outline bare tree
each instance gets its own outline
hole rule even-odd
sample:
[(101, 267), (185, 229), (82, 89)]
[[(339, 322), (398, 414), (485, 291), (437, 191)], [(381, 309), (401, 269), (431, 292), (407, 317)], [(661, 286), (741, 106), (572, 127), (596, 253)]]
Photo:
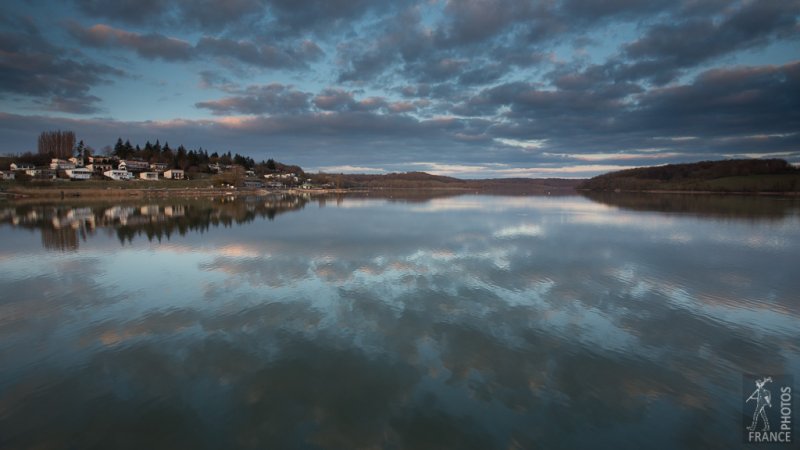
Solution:
[(66, 159), (72, 156), (76, 141), (75, 133), (72, 131), (64, 131), (59, 130), (55, 131), (48, 131), (40, 133), (38, 140), (38, 152), (41, 154), (46, 154), (56, 158)]

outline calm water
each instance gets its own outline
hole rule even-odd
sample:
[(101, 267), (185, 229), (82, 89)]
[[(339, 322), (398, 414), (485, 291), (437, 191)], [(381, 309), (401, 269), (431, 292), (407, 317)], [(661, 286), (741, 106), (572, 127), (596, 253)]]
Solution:
[(592, 198), (471, 196), (403, 199), (357, 198), (273, 198), (155, 201), (148, 203), (0, 204), (0, 448), (138, 449), (151, 448), (509, 449), (548, 448), (732, 448), (742, 446), (742, 373), (800, 375), (800, 204), (790, 199), (715, 197), (636, 197), (609, 195)]

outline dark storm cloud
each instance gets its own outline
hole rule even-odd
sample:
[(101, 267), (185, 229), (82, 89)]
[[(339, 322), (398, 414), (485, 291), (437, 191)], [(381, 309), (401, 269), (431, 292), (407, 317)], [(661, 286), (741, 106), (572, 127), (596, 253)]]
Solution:
[(360, 100), (356, 100), (352, 92), (348, 92), (340, 89), (327, 89), (314, 97), (314, 105), (322, 110), (329, 111), (372, 111), (387, 107), (388, 103), (383, 98), (377, 97), (370, 97)]
[(111, 2), (102, 0), (73, 0), (79, 10), (90, 16), (124, 22), (130, 24), (141, 25), (150, 22), (164, 14), (169, 8), (170, 2), (167, 0), (119, 0)]
[(649, 1), (633, 0), (608, 0), (604, 1), (584, 0), (565, 0), (563, 3), (563, 13), (566, 17), (573, 18), (583, 18), (593, 20), (613, 16), (632, 16), (634, 17), (656, 13), (680, 3), (673, 0), (653, 0)]
[(206, 57), (222, 58), (253, 66), (267, 68), (300, 68), (322, 56), (322, 51), (313, 41), (305, 40), (294, 45), (274, 45), (246, 40), (241, 40), (204, 36), (194, 45), (188, 42), (156, 33), (143, 34), (117, 29), (103, 24), (99, 24), (86, 28), (71, 22), (67, 27), (71, 35), (84, 45), (99, 48), (121, 48), (134, 51), (142, 57), (149, 59), (161, 59), (169, 61), (183, 61)]
[(308, 111), (310, 94), (295, 90), (290, 86), (286, 86), (279, 84), (272, 84), (264, 86), (250, 86), (239, 95), (218, 100), (197, 103), (195, 107), (208, 109), (215, 114), (229, 114), (233, 113), (256, 114), (295, 114)]
[(237, 61), (255, 66), (270, 68), (298, 68), (306, 66), (308, 62), (318, 59), (324, 52), (313, 42), (306, 40), (294, 46), (281, 46), (266, 44), (261, 44), (249, 41), (210, 37), (206, 36), (200, 39), (195, 48), (200, 54), (209, 55), (221, 58), (230, 58)]
[(385, 13), (410, 2), (406, 1), (340, 0), (230, 0), (223, 2), (212, 0), (144, 0), (123, 0), (112, 2), (93, 0), (73, 0), (80, 11), (91, 17), (106, 19), (127, 25), (146, 26), (172, 26), (206, 32), (223, 30), (240, 34), (242, 25), (249, 25), (256, 28), (267, 27), (270, 33), (277, 33), (283, 36), (303, 34), (311, 31), (319, 33), (348, 26), (350, 22), (372, 13)]
[[(481, 164), (489, 154), (493, 163), (553, 166), (591, 164), (593, 160), (580, 157), (597, 152), (621, 154), (605, 156), (609, 164), (648, 164), (744, 154), (784, 153), (791, 159), (797, 159), (800, 122), (800, 62), (786, 65), (713, 70), (702, 73), (690, 83), (646, 91), (636, 85), (598, 85), (578, 74), (552, 76), (559, 90), (545, 89), (535, 83), (508, 83), (484, 90), (454, 108), (456, 113), (482, 117), (472, 119), (453, 117), (421, 119), (404, 115), (418, 107), (418, 102), (390, 102), (378, 97), (357, 98), (353, 92), (331, 88), (312, 94), (284, 85), (252, 86), (226, 98), (196, 104), (217, 114), (271, 114), (267, 117), (213, 121), (177, 121), (146, 123), (98, 121), (49, 121), (6, 115), (0, 121), (10, 144), (47, 126), (104, 136), (108, 143), (120, 136), (162, 137), (196, 146), (233, 148), (245, 152), (266, 138), (285, 149), (293, 161), (308, 164), (296, 151), (300, 149), (308, 160), (337, 161), (332, 150), (343, 162), (401, 160)], [(536, 151), (498, 144), (495, 139), (545, 142), (546, 146)], [(375, 150), (366, 155), (359, 145), (368, 145)], [(430, 144), (440, 151), (435, 155), (429, 154)], [(502, 111), (504, 121), (495, 118)]]
[(20, 94), (30, 96), (45, 109), (81, 114), (92, 113), (98, 111), (99, 98), (89, 93), (94, 86), (108, 82), (109, 77), (120, 76), (124, 73), (107, 65), (97, 63), (74, 51), (70, 51), (52, 44), (41, 34), (33, 22), (23, 17), (16, 17), (12, 26), (8, 28), (9, 22), (2, 23), (5, 27), (0, 33), (0, 91), (7, 97), (12, 97)]
[(216, 31), (235, 26), (245, 19), (253, 17), (265, 12), (265, 2), (258, 0), (230, 0), (223, 2), (211, 0), (180, 0), (176, 1), (162, 0), (120, 0), (111, 2), (99, 0), (73, 0), (80, 11), (90, 17), (104, 19), (128, 25), (151, 27), (160, 27), (167, 26), (171, 27), (194, 28), (206, 31)]
[(265, 1), (261, 0), (228, 0), (224, 1), (212, 0), (178, 0), (177, 5), (183, 23), (195, 24), (199, 30), (217, 30), (234, 26), (243, 19), (259, 16), (264, 13)]
[[(489, 127), (489, 132), (495, 137), (519, 139), (547, 139), (550, 148), (577, 153), (614, 150), (659, 148), (698, 154), (715, 152), (723, 154), (741, 140), (749, 144), (751, 152), (794, 151), (797, 132), (800, 128), (800, 62), (781, 66), (746, 67), (705, 71), (690, 83), (646, 91), (634, 84), (596, 84), (582, 74), (575, 75), (563, 74), (554, 78), (557, 90), (546, 89), (531, 83), (507, 83), (483, 91), (453, 108), (458, 114), (494, 116), (501, 107), (507, 107), (506, 121)], [(746, 144), (737, 151), (744, 151)]]
[(536, 13), (544, 14), (542, 7), (526, 1), (504, 0), (467, 0), (446, 2), (445, 11), (448, 22), (438, 30), (438, 39), (450, 44), (465, 44), (483, 41), (508, 30), (511, 25), (531, 19)]
[[(481, 84), (485, 85), (496, 81), (516, 67), (528, 67), (542, 62), (546, 54), (545, 49), (556, 41), (578, 36), (602, 24), (609, 17), (624, 17), (630, 20), (638, 19), (666, 7), (670, 2), (644, 3), (623, 0), (596, 5), (581, 1), (567, 2), (522, 2), (510, 0), (466, 0), (447, 2), (444, 7), (443, 18), (432, 25), (424, 24), (418, 7), (405, 9), (401, 14), (381, 20), (378, 25), (367, 29), (356, 39), (339, 46), (341, 72), (339, 80), (361, 82), (377, 78), (387, 71), (399, 71), (408, 80), (423, 82), (457, 81), (466, 85)], [(490, 56), (492, 61), (480, 63), (484, 56)], [(581, 23), (581, 28), (575, 27), (574, 23)]]
[(800, 5), (796, 2), (774, 1), (748, 2), (717, 20), (710, 17), (693, 17), (675, 24), (672, 19), (652, 26), (642, 37), (624, 46), (620, 59), (609, 61), (605, 66), (616, 78), (630, 80), (647, 79), (658, 84), (670, 82), (685, 69), (732, 52), (764, 45), (778, 37), (787, 37), (797, 33), (797, 17), (800, 12)]
[(782, 66), (747, 67), (731, 69), (716, 69), (701, 73), (692, 84), (650, 90), (641, 96), (639, 102), (633, 125), (642, 125), (652, 130), (687, 131), (714, 136), (728, 136), (779, 133), (797, 133), (800, 128), (800, 61)]
[(344, 20), (354, 20), (375, 9), (385, 9), (392, 3), (388, 1), (354, 0), (269, 0), (270, 5), (280, 25), (294, 31), (332, 26)]
[(402, 102), (389, 103), (383, 97), (369, 97), (361, 99), (356, 99), (354, 93), (343, 89), (327, 88), (315, 95), (297, 90), (290, 86), (275, 83), (267, 85), (254, 85), (240, 91), (235, 91), (237, 95), (217, 100), (195, 103), (196, 107), (210, 110), (215, 114), (253, 114), (294, 115), (304, 113), (311, 113), (315, 111), (334, 112), (375, 112), (382, 109), (395, 113), (400, 113), (415, 110), (420, 103)]

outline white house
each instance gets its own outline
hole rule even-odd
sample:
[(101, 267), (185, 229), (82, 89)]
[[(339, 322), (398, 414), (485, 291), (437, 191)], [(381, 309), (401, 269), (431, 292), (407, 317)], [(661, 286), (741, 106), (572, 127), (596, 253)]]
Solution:
[(91, 178), (92, 172), (91, 170), (81, 167), (77, 168), (65, 170), (66, 175), (72, 180), (87, 180)]
[(165, 206), (164, 211), (165, 216), (170, 217), (177, 217), (184, 216), (185, 212), (185, 208), (182, 206)]
[(167, 163), (151, 163), (150, 166), (150, 170), (155, 172), (162, 173), (166, 171), (169, 166)]
[(132, 178), (132, 174), (125, 170), (109, 170), (104, 172), (103, 171), (103, 175), (111, 179), (116, 181), (129, 180)]
[(66, 170), (75, 168), (75, 164), (65, 160), (53, 158), (50, 164), (50, 170)]
[(94, 164), (112, 164), (116, 159), (115, 157), (105, 156), (99, 155), (97, 156), (89, 156), (88, 159), (89, 163)]
[(84, 167), (84, 162), (83, 158), (71, 157), (68, 161), (73, 164), (76, 168), (80, 167)]
[(25, 173), (33, 178), (42, 179), (56, 179), (56, 174), (55, 170), (52, 170), (48, 168), (33, 168), (25, 170)]
[(139, 173), (139, 175), (140, 180), (141, 179), (154, 181), (159, 179), (158, 174), (158, 172), (143, 172)]
[(164, 178), (168, 179), (179, 180), (184, 179), (184, 171), (180, 169), (170, 169), (172, 170), (168, 170), (163, 173)]
[(148, 162), (135, 160), (121, 160), (118, 166), (118, 170), (124, 170), (136, 172), (143, 172), (149, 170), (150, 166)]
[(15, 178), (15, 173), (12, 171), (0, 171), (0, 180), (14, 180)]
[(113, 170), (113, 165), (109, 163), (92, 163), (87, 165), (86, 164), (86, 168), (94, 173), (103, 174), (107, 171)]
[(36, 167), (32, 164), (24, 163), (11, 163), (9, 168), (13, 171), (25, 171), (34, 169)]

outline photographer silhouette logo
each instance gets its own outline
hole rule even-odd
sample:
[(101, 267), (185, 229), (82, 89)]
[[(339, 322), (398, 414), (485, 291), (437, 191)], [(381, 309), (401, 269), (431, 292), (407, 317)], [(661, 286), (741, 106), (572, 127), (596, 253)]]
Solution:
[(759, 376), (745, 375), (743, 379), (743, 427), (745, 443), (765, 443), (788, 444), (792, 443), (793, 425), (793, 378), (788, 375)]

